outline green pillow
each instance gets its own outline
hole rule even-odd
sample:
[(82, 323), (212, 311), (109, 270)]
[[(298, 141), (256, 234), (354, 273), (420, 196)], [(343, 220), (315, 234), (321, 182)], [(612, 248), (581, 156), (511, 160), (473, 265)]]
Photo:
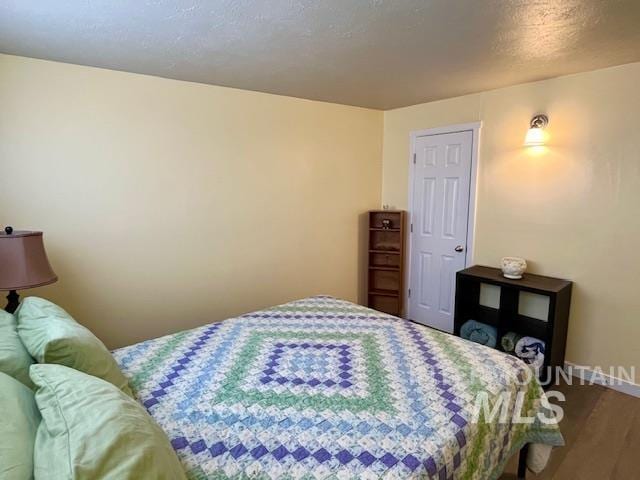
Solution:
[(0, 479), (7, 480), (24, 480), (33, 478), (33, 452), (37, 429), (40, 422), (40, 416), (34, 398), (34, 392), (20, 382), (6, 374), (0, 372)]
[(65, 310), (46, 300), (36, 297), (27, 297), (16, 311), (18, 322), (18, 333), (23, 343), (33, 358), (39, 363), (49, 363), (60, 364), (103, 379), (113, 384), (125, 392), (128, 396), (133, 396), (126, 378), (121, 372), (113, 357), (101, 341), (86, 328), (77, 323)]
[(34, 457), (35, 477), (44, 480), (72, 480), (185, 479), (184, 471), (166, 435), (140, 404), (106, 381), (63, 366), (50, 364), (37, 364), (30, 367), (31, 378), (38, 387), (35, 397), (42, 416), (42, 421), (36, 435)]
[(16, 319), (13, 315), (0, 309), (0, 372), (3, 372), (10, 376), (15, 378), (30, 388), (34, 388), (29, 376), (29, 368), (33, 361), (20, 339), (17, 332)]

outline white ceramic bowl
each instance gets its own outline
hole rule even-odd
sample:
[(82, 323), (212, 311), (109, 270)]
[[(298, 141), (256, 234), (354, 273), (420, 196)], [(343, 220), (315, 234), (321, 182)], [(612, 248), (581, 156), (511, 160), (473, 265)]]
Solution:
[(527, 264), (525, 259), (518, 257), (504, 257), (501, 261), (501, 267), (504, 277), (510, 279), (521, 279), (523, 274), (527, 268)]

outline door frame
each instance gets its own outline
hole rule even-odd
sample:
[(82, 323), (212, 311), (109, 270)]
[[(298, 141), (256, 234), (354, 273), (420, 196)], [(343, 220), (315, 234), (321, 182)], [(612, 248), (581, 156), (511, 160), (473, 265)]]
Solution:
[[(465, 268), (472, 264), (474, 252), (474, 247), (477, 188), (477, 180), (479, 156), (480, 136), (482, 121), (458, 124), (415, 131), (410, 132), (409, 177), (408, 220), (410, 226), (413, 225), (414, 215), (413, 208), (414, 188), (415, 166), (414, 159), (416, 155), (416, 140), (420, 137), (470, 131), (472, 135), (470, 184), (469, 195), (469, 205), (467, 221), (467, 232), (465, 258)], [(413, 233), (409, 226), (409, 238), (406, 259), (406, 286), (404, 294), (407, 300), (406, 317), (410, 319), (411, 313), (410, 293), (411, 289), (411, 269)]]

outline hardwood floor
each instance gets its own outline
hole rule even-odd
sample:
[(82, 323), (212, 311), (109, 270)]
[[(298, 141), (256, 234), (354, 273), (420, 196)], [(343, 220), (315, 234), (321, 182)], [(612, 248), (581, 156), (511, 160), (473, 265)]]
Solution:
[[(547, 468), (538, 475), (527, 472), (527, 480), (625, 480), (640, 479), (640, 398), (630, 396), (596, 385), (562, 385), (557, 388), (565, 394), (566, 400), (563, 405), (565, 416), (560, 425), (566, 443), (565, 447), (554, 449)], [(511, 459), (500, 480), (516, 480), (517, 455)]]

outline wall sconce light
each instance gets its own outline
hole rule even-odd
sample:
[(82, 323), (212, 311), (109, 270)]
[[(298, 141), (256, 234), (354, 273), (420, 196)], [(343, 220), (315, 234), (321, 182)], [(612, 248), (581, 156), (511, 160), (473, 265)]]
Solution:
[(545, 135), (544, 128), (548, 125), (549, 121), (548, 117), (544, 114), (540, 114), (535, 116), (531, 119), (530, 126), (529, 130), (527, 132), (524, 143), (525, 146), (543, 146), (545, 142)]

